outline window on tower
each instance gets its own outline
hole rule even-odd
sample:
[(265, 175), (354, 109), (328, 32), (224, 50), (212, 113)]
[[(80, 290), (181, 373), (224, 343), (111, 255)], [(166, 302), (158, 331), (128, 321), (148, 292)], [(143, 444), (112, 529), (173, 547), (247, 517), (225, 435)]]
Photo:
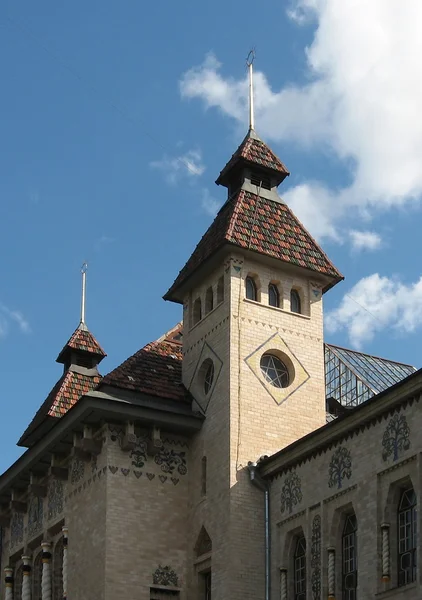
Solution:
[(217, 286), (217, 305), (224, 301), (224, 276), (221, 276), (218, 281)]
[(290, 302), (291, 312), (301, 314), (301, 301), (299, 293), (296, 289), (292, 289), (290, 295)]
[(258, 293), (257, 286), (255, 281), (252, 276), (247, 276), (246, 279), (245, 283), (246, 289), (246, 298), (250, 300), (257, 301), (258, 299)]
[(213, 289), (211, 286), (207, 289), (206, 293), (205, 302), (205, 314), (207, 314), (213, 310), (214, 306), (214, 298)]
[(268, 301), (270, 306), (276, 307), (280, 308), (280, 296), (278, 288), (276, 284), (274, 283), (270, 283), (268, 287)]
[(197, 298), (194, 303), (193, 308), (193, 325), (194, 325), (199, 322), (202, 318), (202, 308), (201, 299)]

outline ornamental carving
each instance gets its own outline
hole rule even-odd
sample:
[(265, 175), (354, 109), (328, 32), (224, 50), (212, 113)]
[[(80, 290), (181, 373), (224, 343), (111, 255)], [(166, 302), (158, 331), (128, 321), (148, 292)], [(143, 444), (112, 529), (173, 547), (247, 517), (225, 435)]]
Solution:
[(18, 544), (23, 542), (24, 526), (24, 518), (22, 513), (14, 513), (11, 519), (10, 530), (10, 546), (13, 547)]
[(311, 546), (311, 588), (313, 600), (321, 600), (321, 517), (317, 514), (312, 521)]
[(71, 473), (71, 477), (70, 477), (72, 485), (73, 484), (75, 484), (82, 480), (84, 476), (85, 466), (84, 461), (77, 457), (75, 457), (72, 463)]
[(287, 509), (290, 514), (293, 509), (293, 507), (300, 503), (302, 499), (301, 482), (300, 478), (295, 471), (286, 476), (282, 487), (281, 498), (281, 512), (284, 513)]
[(32, 537), (39, 532), (42, 531), (43, 525), (43, 498), (33, 497), (32, 498), (29, 505), (28, 516), (28, 536)]
[(158, 585), (167, 586), (171, 586), (178, 587), (178, 578), (174, 570), (168, 566), (164, 566), (159, 565), (159, 566), (156, 570), (153, 575), (153, 584)]
[(399, 453), (410, 448), (410, 429), (405, 415), (400, 415), (396, 413), (390, 420), (384, 433), (382, 442), (383, 450), (382, 456), (384, 461), (387, 461), (390, 456), (392, 456), (395, 462), (399, 457)]
[(132, 460), (132, 465), (138, 468), (142, 468), (147, 461), (147, 441), (141, 438), (137, 438), (137, 443), (134, 449), (130, 453), (130, 457)]
[(59, 515), (63, 512), (63, 482), (58, 479), (52, 479), (50, 482), (48, 492), (48, 520), (52, 519)]
[(345, 478), (350, 479), (352, 472), (352, 461), (350, 452), (345, 446), (340, 446), (334, 452), (329, 465), (329, 477), (328, 484), (330, 488), (335, 487), (338, 489), (342, 488), (342, 483)]
[(179, 474), (184, 475), (187, 473), (186, 459), (185, 457), (186, 453), (184, 451), (180, 452), (177, 452), (171, 449), (162, 448), (159, 453), (155, 457), (155, 461), (157, 465), (161, 466), (161, 470), (166, 473), (172, 474), (176, 468)]

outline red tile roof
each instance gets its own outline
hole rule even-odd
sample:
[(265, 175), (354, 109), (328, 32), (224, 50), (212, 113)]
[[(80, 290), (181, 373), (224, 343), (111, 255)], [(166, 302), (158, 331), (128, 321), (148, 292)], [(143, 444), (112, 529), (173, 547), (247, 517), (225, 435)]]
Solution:
[(95, 338), (86, 327), (84, 324), (80, 324), (63, 348), (58, 357), (56, 362), (63, 362), (63, 357), (68, 350), (68, 349), (84, 351), (104, 358), (106, 354)]
[(226, 176), (237, 163), (242, 160), (248, 163), (257, 165), (263, 168), (278, 172), (278, 183), (281, 183), (289, 173), (288, 169), (266, 144), (258, 137), (254, 131), (249, 131), (248, 133), (236, 151), (221, 172), (216, 182), (224, 184)]
[(222, 207), (214, 221), (204, 235), (164, 298), (168, 300), (177, 299), (174, 294), (178, 287), (188, 279), (201, 264), (226, 243), (257, 252), (328, 276), (339, 282), (343, 277), (286, 204), (265, 198), (242, 189)]
[(91, 375), (82, 374), (69, 369), (63, 375), (55, 385), (37, 412), (29, 425), (19, 440), (18, 445), (25, 445), (25, 439), (32, 433), (45, 421), (50, 417), (58, 418), (62, 416), (84, 395), (97, 387), (101, 380), (101, 376), (96, 371)]
[(179, 324), (170, 332), (156, 341), (148, 344), (103, 378), (100, 386), (107, 385), (143, 393), (167, 399), (190, 402), (186, 389), (182, 386), (182, 347), (180, 339), (183, 324)]

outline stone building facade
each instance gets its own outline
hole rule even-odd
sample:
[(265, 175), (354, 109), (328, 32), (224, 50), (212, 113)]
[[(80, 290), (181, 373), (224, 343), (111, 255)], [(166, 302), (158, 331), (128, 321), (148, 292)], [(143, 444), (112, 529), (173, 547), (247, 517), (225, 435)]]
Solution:
[[(140, 600), (249, 600), (420, 597), (420, 571), (418, 566), (420, 477), (419, 394), (422, 376), (410, 367), (370, 358), (390, 373), (380, 389), (362, 381), (354, 366), (335, 357), (346, 351), (323, 345), (323, 295), (343, 277), (276, 192), (289, 171), (251, 129), (216, 181), (229, 189), (227, 201), (164, 297), (183, 306), (183, 322), (156, 341), (148, 344), (103, 378), (98, 367), (105, 354), (83, 320), (58, 356), (64, 372), (18, 442), (28, 450), (0, 478), (1, 563), (4, 569), (1, 596), (7, 600), (111, 599)], [(365, 402), (359, 404), (358, 388), (365, 391)], [(327, 366), (329, 361), (330, 394), (327, 399)]]

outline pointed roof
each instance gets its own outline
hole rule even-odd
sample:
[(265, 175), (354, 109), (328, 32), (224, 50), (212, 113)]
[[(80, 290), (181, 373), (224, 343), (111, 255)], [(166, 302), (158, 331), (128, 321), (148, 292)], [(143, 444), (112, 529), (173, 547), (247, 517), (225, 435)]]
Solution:
[(85, 324), (82, 321), (69, 339), (57, 357), (56, 361), (60, 363), (65, 363), (68, 355), (70, 351), (80, 351), (92, 354), (100, 358), (99, 362), (107, 355), (95, 338), (90, 332)]
[(262, 169), (272, 172), (275, 176), (278, 185), (290, 174), (287, 168), (266, 144), (261, 140), (253, 129), (250, 129), (242, 142), (223, 169), (216, 181), (216, 184), (227, 185), (230, 177), (230, 173), (238, 166), (242, 164), (255, 165)]
[(325, 286), (324, 291), (344, 278), (286, 204), (263, 197), (251, 192), (241, 189), (223, 205), (214, 221), (204, 235), (174, 282), (164, 297), (165, 300), (181, 301), (177, 294), (178, 288), (206, 261), (223, 246), (228, 244), (259, 253), (327, 276), (331, 279), (331, 283)]
[(175, 328), (154, 342), (149, 343), (104, 377), (100, 386), (108, 385), (123, 389), (142, 393), (166, 399), (187, 402), (192, 401), (182, 383), (182, 345), (181, 340), (182, 326), (180, 322)]

